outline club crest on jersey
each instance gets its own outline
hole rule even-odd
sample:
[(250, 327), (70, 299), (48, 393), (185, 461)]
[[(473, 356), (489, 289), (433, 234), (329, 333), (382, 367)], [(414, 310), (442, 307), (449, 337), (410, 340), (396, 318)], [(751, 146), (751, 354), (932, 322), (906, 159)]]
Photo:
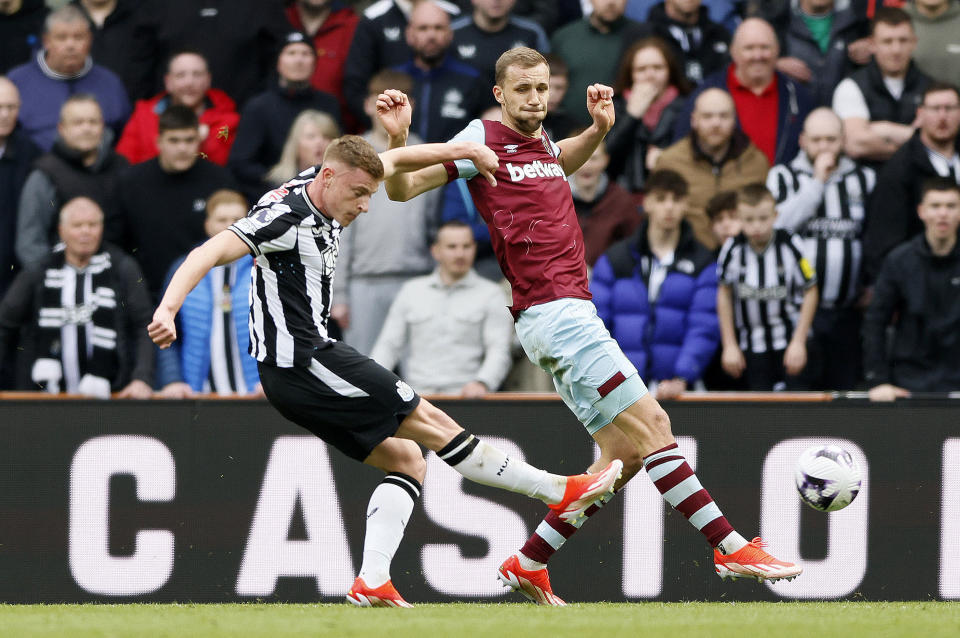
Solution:
[(386, 40), (391, 41), (398, 41), (400, 37), (400, 27), (386, 27), (383, 31), (384, 36)]
[(476, 45), (472, 44), (462, 44), (457, 47), (458, 54), (463, 58), (472, 58), (476, 55), (477, 49)]
[(520, 182), (527, 178), (533, 179), (540, 178), (553, 178), (560, 177), (566, 181), (566, 176), (560, 166), (555, 163), (546, 164), (538, 160), (531, 163), (518, 165), (507, 163), (506, 168), (512, 182)]
[(414, 391), (408, 384), (401, 380), (396, 381), (396, 387), (398, 394), (403, 401), (407, 402), (413, 399), (415, 395)]

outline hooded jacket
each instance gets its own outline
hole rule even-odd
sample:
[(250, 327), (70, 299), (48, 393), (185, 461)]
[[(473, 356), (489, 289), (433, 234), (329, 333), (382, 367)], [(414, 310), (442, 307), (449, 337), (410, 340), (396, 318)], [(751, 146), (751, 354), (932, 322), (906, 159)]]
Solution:
[(647, 238), (648, 222), (644, 222), (632, 237), (616, 244), (599, 259), (595, 267), (590, 287), (598, 314), (643, 378), (650, 380), (682, 378), (691, 383), (699, 379), (716, 351), (720, 338), (716, 307), (717, 288), (714, 256), (706, 247), (696, 241), (690, 225), (684, 221), (681, 225), (680, 237), (674, 257), (654, 303), (649, 300), (649, 281), (653, 258)]

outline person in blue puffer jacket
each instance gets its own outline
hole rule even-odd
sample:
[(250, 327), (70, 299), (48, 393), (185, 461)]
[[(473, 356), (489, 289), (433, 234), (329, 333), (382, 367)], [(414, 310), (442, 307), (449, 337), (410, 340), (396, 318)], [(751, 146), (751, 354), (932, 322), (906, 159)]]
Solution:
[(713, 253), (695, 239), (691, 226), (683, 219), (689, 185), (680, 174), (671, 170), (660, 170), (650, 174), (644, 204), (647, 218), (633, 236), (614, 245), (599, 260), (595, 266), (590, 287), (598, 314), (658, 399), (675, 398), (698, 382), (719, 345), (720, 337), (716, 308), (716, 262)]
[[(250, 273), (253, 263), (252, 255), (247, 255), (233, 263), (213, 268), (186, 297), (177, 321), (178, 339), (169, 349), (157, 350), (157, 382), (161, 396), (168, 398), (188, 398), (199, 392), (222, 395), (243, 394), (263, 395), (255, 360), (249, 353), (249, 332), (248, 325)], [(248, 210), (247, 201), (239, 192), (223, 189), (212, 194), (207, 201), (207, 215), (204, 227), (207, 236), (212, 237), (246, 215)], [(184, 259), (185, 255), (170, 265), (164, 289)]]

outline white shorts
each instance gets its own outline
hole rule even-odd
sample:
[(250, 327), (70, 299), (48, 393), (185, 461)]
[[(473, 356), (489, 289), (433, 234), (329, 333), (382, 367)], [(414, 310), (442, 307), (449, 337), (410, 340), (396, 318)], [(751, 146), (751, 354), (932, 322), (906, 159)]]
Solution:
[(633, 365), (627, 358), (597, 315), (595, 306), (588, 300), (565, 298), (534, 306), (521, 312), (516, 323), (516, 330), (521, 344), (530, 360), (552, 375), (556, 391), (592, 435), (610, 423), (619, 414), (647, 393), (647, 389)]

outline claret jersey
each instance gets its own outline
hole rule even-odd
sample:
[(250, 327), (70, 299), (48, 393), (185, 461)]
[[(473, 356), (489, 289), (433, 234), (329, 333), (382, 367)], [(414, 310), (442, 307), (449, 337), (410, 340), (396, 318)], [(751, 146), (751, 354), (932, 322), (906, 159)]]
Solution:
[(478, 172), (471, 161), (463, 160), (447, 165), (449, 179), (466, 178), (476, 208), (488, 226), (493, 247), (504, 275), (512, 286), (514, 317), (531, 306), (562, 298), (590, 299), (582, 235), (566, 176), (557, 160), (561, 149), (543, 134), (538, 138), (527, 137), (498, 122), (486, 120), (473, 120), (465, 129), (451, 140), (484, 143), (498, 155), (500, 163), (496, 172), (497, 186), (491, 186)]

